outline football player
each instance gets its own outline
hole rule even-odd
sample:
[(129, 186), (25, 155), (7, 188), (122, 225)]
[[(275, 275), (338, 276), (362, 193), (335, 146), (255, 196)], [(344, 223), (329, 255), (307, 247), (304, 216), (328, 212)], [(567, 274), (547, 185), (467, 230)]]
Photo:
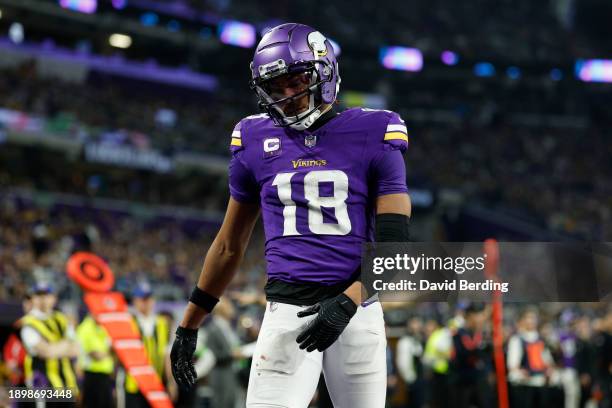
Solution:
[(200, 278), (190, 298), (171, 353), (173, 373), (179, 386), (190, 387), (195, 381), (192, 359), (197, 329), (223, 293), (239, 266), (256, 220), (261, 211), (265, 230), (268, 281), (266, 285), (267, 307), (253, 358), (247, 395), (247, 407), (307, 407), (315, 391), (322, 369), (335, 408), (384, 407), (386, 388), (386, 341), (382, 308), (376, 298), (365, 300), (360, 280), (361, 243), (372, 241), (407, 241), (411, 207), (406, 185), (403, 154), (409, 144), (404, 121), (395, 112), (355, 108), (336, 113), (334, 107), (340, 83), (338, 65), (331, 43), (318, 31), (305, 25), (291, 23), (277, 26), (265, 34), (257, 47), (251, 66), (251, 84), (265, 113), (244, 118), (234, 128), (230, 142), (232, 154), (229, 170), (230, 199), (222, 226), (206, 256)]

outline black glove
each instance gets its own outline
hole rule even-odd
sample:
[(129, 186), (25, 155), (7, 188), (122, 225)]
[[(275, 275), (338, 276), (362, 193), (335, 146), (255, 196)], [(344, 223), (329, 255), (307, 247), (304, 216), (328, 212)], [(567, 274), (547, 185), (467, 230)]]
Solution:
[(304, 310), (297, 313), (297, 317), (302, 317), (317, 314), (317, 317), (310, 321), (296, 340), (300, 345), (300, 349), (305, 349), (309, 352), (316, 350), (323, 351), (334, 343), (348, 324), (350, 320), (357, 311), (357, 306), (349, 297), (342, 293), (336, 297), (322, 301)]
[(193, 356), (196, 348), (197, 338), (197, 329), (192, 329), (184, 328), (179, 326), (176, 331), (176, 336), (170, 353), (172, 373), (178, 386), (184, 390), (189, 390), (195, 384), (197, 377), (193, 362)]

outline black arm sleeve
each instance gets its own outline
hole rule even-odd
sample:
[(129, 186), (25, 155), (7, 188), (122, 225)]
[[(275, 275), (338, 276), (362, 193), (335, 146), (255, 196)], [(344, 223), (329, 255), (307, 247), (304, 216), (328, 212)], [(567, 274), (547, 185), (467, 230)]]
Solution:
[(380, 214), (376, 215), (375, 226), (375, 238), (376, 242), (409, 242), (409, 222), (410, 218), (408, 216), (401, 214), (387, 213), (385, 214)]
[[(376, 215), (375, 222), (375, 242), (409, 242), (409, 217), (402, 214), (386, 213)], [(361, 281), (361, 265), (355, 272), (357, 276), (356, 280)], [(367, 295), (368, 297), (374, 294), (368, 292)]]

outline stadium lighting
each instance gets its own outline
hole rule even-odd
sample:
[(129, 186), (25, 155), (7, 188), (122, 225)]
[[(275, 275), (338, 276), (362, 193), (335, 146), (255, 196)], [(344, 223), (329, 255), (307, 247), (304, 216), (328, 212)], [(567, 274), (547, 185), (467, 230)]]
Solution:
[(124, 9), (127, 5), (127, 0), (112, 0), (112, 5), (114, 8), (119, 10)]
[(90, 14), (95, 13), (97, 6), (97, 0), (59, 0), (59, 3), (62, 8), (64, 8), (83, 13)]
[(2, 9), (0, 9), (0, 20), (2, 17)]
[(171, 20), (167, 23), (167, 27), (168, 31), (172, 32), (176, 32), (180, 31), (181, 26), (179, 22), (176, 20)]
[(558, 81), (562, 79), (563, 78), (563, 74), (561, 70), (557, 68), (555, 68), (550, 71), (550, 76), (553, 81)]
[(218, 27), (218, 34), (221, 42), (227, 44), (246, 48), (250, 48), (254, 46), (256, 41), (256, 30), (253, 25), (236, 21), (222, 21)]
[(495, 75), (495, 68), (491, 63), (487, 62), (480, 62), (474, 65), (474, 73), (476, 76), (483, 77), (490, 77), (494, 75)]
[(19, 44), (23, 42), (24, 38), (24, 28), (22, 24), (18, 22), (17, 22), (10, 24), (9, 31), (9, 37), (12, 42), (16, 44)]
[(446, 50), (441, 53), (441, 60), (445, 65), (452, 66), (456, 65), (459, 61), (459, 57), (457, 53), (456, 53), (452, 51)]
[(203, 27), (200, 31), (199, 33), (200, 37), (207, 39), (211, 37), (212, 35), (212, 30), (208, 27)]
[(521, 71), (518, 67), (512, 66), (507, 68), (506, 73), (510, 79), (519, 79), (521, 76)]
[(421, 51), (415, 48), (399, 47), (381, 47), (379, 57), (380, 62), (385, 68), (390, 69), (416, 72), (421, 71), (423, 67), (423, 57)]
[(603, 82), (612, 83), (612, 60), (595, 59), (593, 60), (578, 60), (575, 65), (576, 75), (579, 79), (585, 82)]
[(132, 42), (132, 38), (130, 36), (122, 34), (115, 33), (109, 36), (109, 44), (114, 47), (119, 48), (125, 49), (131, 46)]
[(146, 12), (141, 15), (140, 20), (142, 25), (145, 26), (153, 26), (157, 25), (159, 21), (159, 17), (156, 13), (152, 12)]

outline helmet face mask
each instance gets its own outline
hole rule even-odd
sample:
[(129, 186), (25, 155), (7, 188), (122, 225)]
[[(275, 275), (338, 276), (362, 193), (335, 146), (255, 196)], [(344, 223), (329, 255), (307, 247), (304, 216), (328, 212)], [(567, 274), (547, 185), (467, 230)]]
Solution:
[(306, 64), (291, 72), (283, 73), (266, 79), (252, 80), (250, 86), (255, 92), (259, 100), (259, 106), (268, 113), (277, 126), (293, 126), (323, 107), (319, 87), (328, 80), (318, 80), (318, 73), (313, 64)]
[(290, 127), (296, 130), (306, 130), (335, 101), (340, 81), (337, 64), (331, 43), (321, 34), (310, 27), (304, 25), (291, 23), (275, 27), (264, 36), (258, 46), (251, 66), (252, 78), (250, 85), (257, 95), (260, 108), (266, 111), (277, 126)]

